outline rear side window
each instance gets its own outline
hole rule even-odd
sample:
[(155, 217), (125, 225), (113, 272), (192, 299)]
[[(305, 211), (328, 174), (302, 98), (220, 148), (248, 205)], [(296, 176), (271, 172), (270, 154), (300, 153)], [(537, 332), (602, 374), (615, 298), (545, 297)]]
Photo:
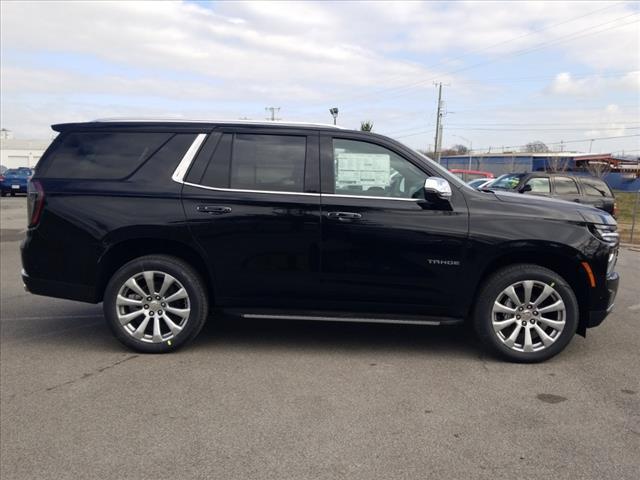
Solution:
[(135, 170), (173, 135), (169, 133), (124, 132), (75, 132), (64, 135), (49, 155), (43, 169), (38, 172), (40, 176), (52, 178), (116, 179), (128, 176)]
[(555, 177), (554, 181), (556, 194), (561, 195), (579, 194), (578, 188), (576, 182), (572, 178), (566, 177)]
[(247, 134), (235, 134), (233, 144), (233, 150), (230, 175), (230, 187), (236, 189), (298, 192), (304, 192), (304, 177), (306, 146), (306, 137), (298, 136)]
[(589, 196), (600, 197), (612, 197), (612, 194), (608, 186), (602, 181), (594, 179), (581, 179), (585, 195)]

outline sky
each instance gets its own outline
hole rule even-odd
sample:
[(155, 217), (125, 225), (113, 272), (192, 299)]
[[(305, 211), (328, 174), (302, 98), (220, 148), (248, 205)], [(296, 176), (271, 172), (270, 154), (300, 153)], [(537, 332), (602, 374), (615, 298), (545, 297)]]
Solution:
[(28, 2), (4, 1), (0, 3), (0, 124), (19, 138), (51, 138), (50, 124), (116, 117), (262, 120), (268, 115), (264, 107), (278, 107), (281, 120), (332, 123), (329, 107), (339, 107), (338, 125), (358, 129), (361, 121), (373, 121), (375, 132), (394, 137), (412, 147), (429, 150), (434, 144), (437, 92), (434, 82), (443, 82), (443, 146), (472, 145), (474, 151), (508, 152), (537, 139), (557, 150), (640, 153), (640, 2), (485, 2), (193, 2), (81, 2)]

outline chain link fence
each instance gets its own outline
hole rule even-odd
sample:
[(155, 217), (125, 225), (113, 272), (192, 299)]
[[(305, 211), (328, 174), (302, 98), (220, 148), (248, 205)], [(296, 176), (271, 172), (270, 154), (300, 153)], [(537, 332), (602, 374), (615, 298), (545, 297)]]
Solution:
[(618, 224), (622, 243), (627, 243), (640, 245), (640, 190), (633, 192), (616, 192), (616, 198), (618, 205)]

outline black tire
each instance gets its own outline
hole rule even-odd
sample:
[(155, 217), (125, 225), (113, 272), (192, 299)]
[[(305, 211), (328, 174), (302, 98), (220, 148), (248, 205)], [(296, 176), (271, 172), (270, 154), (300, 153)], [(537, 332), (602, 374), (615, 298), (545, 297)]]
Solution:
[[(195, 338), (203, 327), (208, 315), (208, 297), (204, 281), (196, 271), (187, 263), (176, 257), (165, 255), (150, 255), (137, 258), (129, 262), (116, 271), (110, 280), (106, 288), (103, 301), (103, 308), (105, 317), (110, 328), (118, 340), (131, 349), (144, 353), (165, 353), (174, 351)], [(190, 311), (181, 331), (168, 340), (155, 343), (146, 342), (133, 337), (119, 322), (116, 302), (119, 291), (130, 278), (142, 272), (151, 270), (168, 274), (181, 283), (188, 295)]]
[[(491, 352), (507, 360), (520, 363), (533, 363), (545, 361), (559, 353), (567, 346), (574, 336), (578, 326), (579, 308), (575, 295), (571, 287), (562, 277), (552, 270), (533, 264), (516, 264), (497, 271), (483, 285), (477, 297), (473, 318), (474, 327), (477, 335), (485, 347)], [(498, 334), (494, 332), (492, 321), (492, 312), (494, 304), (503, 290), (516, 283), (527, 280), (532, 280), (541, 282), (553, 287), (562, 300), (565, 308), (564, 317), (565, 324), (563, 330), (552, 344), (539, 351), (528, 352), (518, 351), (509, 347), (499, 339)]]

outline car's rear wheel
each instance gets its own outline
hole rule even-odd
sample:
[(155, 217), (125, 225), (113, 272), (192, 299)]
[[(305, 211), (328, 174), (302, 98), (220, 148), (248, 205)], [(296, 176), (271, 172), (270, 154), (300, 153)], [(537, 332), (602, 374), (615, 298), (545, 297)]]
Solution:
[(138, 258), (124, 265), (113, 275), (106, 288), (103, 303), (104, 312), (108, 323), (117, 338), (128, 347), (141, 352), (150, 353), (163, 353), (172, 351), (194, 338), (198, 334), (205, 322), (208, 310), (206, 290), (204, 283), (198, 274), (190, 265), (175, 257), (160, 255), (153, 255)]
[(549, 359), (564, 349), (574, 336), (578, 323), (578, 304), (574, 293), (570, 286), (561, 276), (549, 269), (529, 264), (519, 264), (502, 269), (491, 276), (479, 294), (474, 313), (474, 327), (483, 344), (496, 354), (515, 362), (539, 362)]

